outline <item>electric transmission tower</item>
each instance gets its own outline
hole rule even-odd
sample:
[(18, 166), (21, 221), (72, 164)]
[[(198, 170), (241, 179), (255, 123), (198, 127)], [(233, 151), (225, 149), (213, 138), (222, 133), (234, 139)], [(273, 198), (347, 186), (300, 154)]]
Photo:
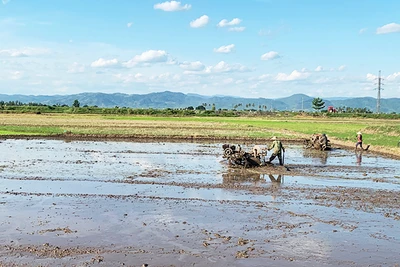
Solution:
[(377, 98), (376, 113), (379, 114), (380, 114), (380, 106), (381, 94), (381, 90), (382, 90), (384, 89), (380, 86), (385, 85), (382, 82), (383, 78), (381, 78), (381, 72), (379, 69), (379, 75), (377, 79), (378, 81), (378, 88), (375, 89), (379, 92), (377, 94)]

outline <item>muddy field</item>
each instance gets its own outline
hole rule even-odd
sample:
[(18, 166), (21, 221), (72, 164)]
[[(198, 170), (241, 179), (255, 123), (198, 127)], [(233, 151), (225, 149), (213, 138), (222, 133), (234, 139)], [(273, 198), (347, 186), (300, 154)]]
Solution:
[[(233, 168), (222, 157), (221, 143), (136, 142), (132, 141), (78, 141), (19, 139), (9, 139), (0, 141), (0, 266), (279, 266), (399, 266), (400, 260), (400, 161), (376, 155), (371, 151), (361, 153), (338, 148), (325, 152), (305, 150), (300, 145), (286, 144), (285, 167), (275, 165), (251, 169)], [(241, 144), (246, 151), (255, 144)]]

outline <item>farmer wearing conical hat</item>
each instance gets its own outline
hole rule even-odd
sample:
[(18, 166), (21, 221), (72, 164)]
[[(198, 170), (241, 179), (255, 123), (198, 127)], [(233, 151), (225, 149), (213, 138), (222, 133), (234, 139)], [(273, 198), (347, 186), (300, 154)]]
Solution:
[(356, 151), (359, 145), (361, 149), (364, 150), (368, 150), (368, 149), (370, 145), (369, 145), (364, 149), (362, 145), (363, 141), (362, 134), (359, 130), (359, 132), (357, 132), (357, 142), (355, 147)]
[(282, 167), (283, 163), (282, 156), (282, 151), (285, 152), (285, 149), (282, 144), (281, 141), (278, 140), (276, 136), (275, 136), (270, 140), (273, 140), (272, 144), (268, 147), (268, 151), (272, 149), (273, 149), (273, 153), (272, 154), (267, 162), (268, 163), (272, 163), (270, 162), (276, 158), (274, 157), (278, 157), (279, 161), (279, 163)]

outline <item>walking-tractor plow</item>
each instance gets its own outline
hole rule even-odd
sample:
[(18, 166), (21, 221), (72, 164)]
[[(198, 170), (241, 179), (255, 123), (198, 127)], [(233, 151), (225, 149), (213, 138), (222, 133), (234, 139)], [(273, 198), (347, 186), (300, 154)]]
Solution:
[(266, 149), (261, 149), (259, 145), (254, 146), (252, 152), (247, 152), (243, 151), (240, 145), (237, 146), (229, 144), (224, 144), (222, 147), (224, 151), (223, 158), (227, 159), (231, 165), (237, 166), (241, 166), (246, 168), (253, 167), (257, 167), (261, 166), (265, 164)]
[(305, 139), (303, 142), (304, 148), (309, 149), (309, 148), (313, 148), (317, 150), (323, 150), (321, 151), (327, 150), (331, 150), (331, 146), (330, 141), (325, 134), (313, 134), (309, 139)]

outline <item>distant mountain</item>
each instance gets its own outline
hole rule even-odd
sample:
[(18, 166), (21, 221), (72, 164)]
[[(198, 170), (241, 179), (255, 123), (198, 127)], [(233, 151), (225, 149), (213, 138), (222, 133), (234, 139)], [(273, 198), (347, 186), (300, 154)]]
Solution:
[(325, 98), (325, 100), (342, 100), (351, 99), (351, 97), (332, 97), (328, 98)]
[[(66, 105), (71, 106), (75, 99), (83, 105), (103, 107), (110, 107), (155, 108), (159, 109), (166, 108), (185, 108), (191, 106), (195, 108), (200, 105), (207, 104), (207, 110), (214, 104), (217, 109), (230, 109), (234, 108), (241, 109), (283, 110), (296, 111), (301, 110), (312, 111), (312, 102), (314, 98), (304, 94), (297, 94), (287, 97), (274, 99), (260, 98), (246, 98), (227, 96), (205, 96), (197, 94), (187, 94), (176, 92), (165, 91), (165, 92), (152, 93), (140, 95), (138, 94), (128, 94), (116, 93), (112, 94), (100, 93), (84, 93), (68, 95), (12, 95), (0, 94), (0, 101), (19, 101), (23, 103), (38, 103), (50, 105)], [(325, 107), (332, 106), (337, 107), (342, 106), (354, 108), (367, 108), (372, 111), (376, 111), (376, 99), (371, 97), (343, 98), (339, 97), (322, 99), (325, 101)], [(390, 98), (388, 99), (381, 99), (381, 112), (388, 113), (396, 112), (400, 114), (400, 98)]]
[(211, 97), (212, 96), (206, 96), (192, 93), (188, 93), (187, 96), (199, 97), (202, 98), (207, 99)]

